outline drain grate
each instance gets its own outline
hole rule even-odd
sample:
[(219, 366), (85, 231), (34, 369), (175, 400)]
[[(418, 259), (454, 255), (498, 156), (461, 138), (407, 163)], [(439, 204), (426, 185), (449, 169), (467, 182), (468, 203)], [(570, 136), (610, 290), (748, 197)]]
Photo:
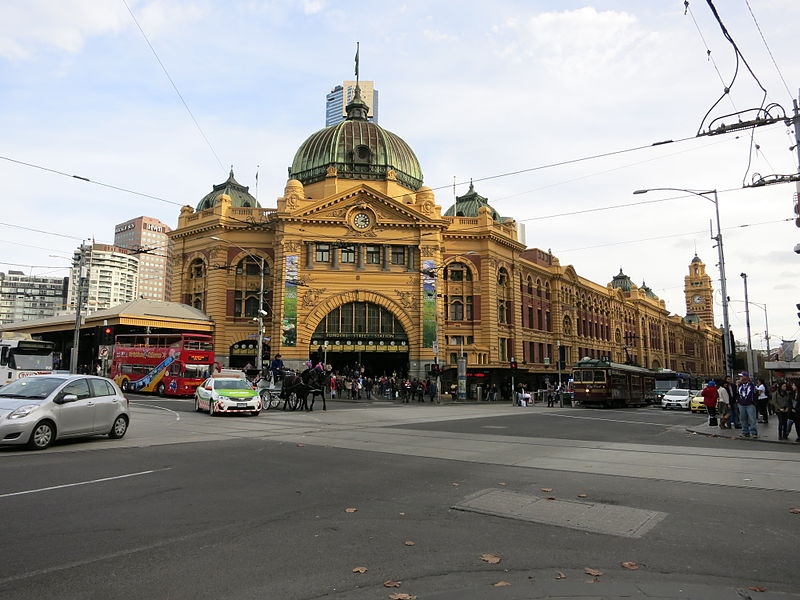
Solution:
[(622, 506), (581, 501), (549, 499), (528, 494), (504, 490), (486, 489), (469, 496), (452, 508), (458, 510), (564, 527), (597, 533), (632, 538), (641, 538), (666, 517), (667, 513)]

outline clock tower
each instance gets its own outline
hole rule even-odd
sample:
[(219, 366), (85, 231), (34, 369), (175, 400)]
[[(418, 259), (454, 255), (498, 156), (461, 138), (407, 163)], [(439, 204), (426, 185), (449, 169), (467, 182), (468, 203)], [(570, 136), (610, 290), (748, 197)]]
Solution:
[(685, 293), (687, 316), (692, 313), (698, 317), (701, 321), (710, 326), (714, 327), (713, 298), (713, 290), (710, 276), (706, 274), (705, 265), (696, 254), (689, 265), (689, 276), (685, 277)]

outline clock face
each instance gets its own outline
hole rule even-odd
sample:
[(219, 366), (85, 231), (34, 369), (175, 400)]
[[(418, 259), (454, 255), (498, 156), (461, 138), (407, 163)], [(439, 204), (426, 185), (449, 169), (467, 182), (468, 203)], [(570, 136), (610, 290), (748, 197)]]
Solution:
[(369, 214), (362, 212), (358, 212), (353, 218), (353, 224), (356, 228), (363, 229), (367, 229), (371, 223), (371, 219)]
[(694, 295), (692, 299), (695, 304), (699, 304), (703, 302), (703, 300), (702, 296), (698, 295)]

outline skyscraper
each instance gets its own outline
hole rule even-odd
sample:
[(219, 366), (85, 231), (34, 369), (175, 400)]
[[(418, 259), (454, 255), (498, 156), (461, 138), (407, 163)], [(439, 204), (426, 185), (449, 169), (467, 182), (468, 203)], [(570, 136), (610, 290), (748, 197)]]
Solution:
[(27, 275), (20, 271), (11, 270), (6, 274), (0, 271), (0, 324), (44, 318), (54, 316), (63, 308), (65, 303), (66, 281), (63, 277), (50, 277)]
[(95, 243), (84, 248), (83, 268), (80, 267), (81, 249), (75, 251), (68, 292), (68, 308), (74, 310), (79, 282), (82, 283), (81, 304), (89, 313), (132, 301), (137, 298), (139, 263), (139, 257), (126, 249), (104, 244)]
[[(326, 126), (333, 125), (345, 119), (346, 115), (346, 104), (351, 101), (355, 92), (356, 81), (343, 81), (342, 85), (336, 85), (326, 97)], [(367, 115), (368, 121), (372, 121), (378, 124), (378, 91), (374, 89), (374, 81), (359, 81), (359, 85), (361, 92), (361, 96), (369, 107)]]
[(146, 299), (168, 301), (170, 297), (171, 279), (171, 243), (166, 233), (172, 230), (158, 219), (143, 216), (115, 225), (114, 245), (137, 254), (139, 258), (138, 291), (139, 297)]

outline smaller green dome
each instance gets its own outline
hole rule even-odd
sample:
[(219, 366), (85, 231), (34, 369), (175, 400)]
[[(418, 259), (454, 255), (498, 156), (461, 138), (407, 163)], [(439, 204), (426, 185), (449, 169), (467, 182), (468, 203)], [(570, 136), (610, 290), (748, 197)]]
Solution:
[(657, 299), (656, 295), (651, 288), (647, 286), (645, 282), (643, 281), (642, 285), (640, 286), (640, 290), (644, 291), (647, 297), (653, 299)]
[(691, 262), (692, 263), (702, 263), (701, 259), (699, 258), (697, 254), (696, 253), (694, 257)]
[(232, 167), (229, 176), (225, 182), (213, 186), (212, 192), (206, 195), (198, 204), (196, 210), (201, 211), (214, 207), (217, 203), (217, 199), (220, 195), (225, 194), (231, 198), (231, 207), (261, 208), (256, 199), (249, 192), (249, 187), (239, 184), (234, 178)]
[(473, 217), (477, 217), (481, 207), (485, 206), (489, 208), (491, 212), (493, 220), (498, 222), (502, 221), (499, 215), (488, 203), (488, 199), (478, 194), (475, 190), (471, 180), (468, 192), (462, 196), (456, 197), (456, 203), (447, 209), (443, 216)]
[(620, 268), (619, 274), (615, 275), (611, 283), (612, 288), (621, 290), (627, 292), (631, 291), (634, 285), (632, 281), (628, 276), (623, 273), (622, 268)]

